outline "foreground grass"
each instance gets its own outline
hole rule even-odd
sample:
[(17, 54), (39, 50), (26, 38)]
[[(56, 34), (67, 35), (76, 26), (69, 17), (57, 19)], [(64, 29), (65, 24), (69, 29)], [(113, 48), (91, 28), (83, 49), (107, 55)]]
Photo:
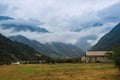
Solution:
[(113, 64), (106, 64), (102, 63), (98, 64), (90, 63), (92, 64), (83, 63), (79, 63), (81, 64), (59, 64), (49, 65), (45, 64), (37, 65), (14, 65), (4, 66), (0, 66), (0, 80), (120, 80), (119, 72), (118, 71), (114, 66)]

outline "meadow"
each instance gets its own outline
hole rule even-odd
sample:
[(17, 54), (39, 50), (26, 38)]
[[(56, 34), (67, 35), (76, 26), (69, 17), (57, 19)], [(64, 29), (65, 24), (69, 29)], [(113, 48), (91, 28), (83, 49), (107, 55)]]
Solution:
[(113, 64), (109, 63), (79, 63), (75, 64), (77, 63), (69, 64), (65, 63), (63, 64), (36, 64), (14, 65), (0, 66), (0, 80), (120, 80), (120, 76), (119, 71), (115, 68)]

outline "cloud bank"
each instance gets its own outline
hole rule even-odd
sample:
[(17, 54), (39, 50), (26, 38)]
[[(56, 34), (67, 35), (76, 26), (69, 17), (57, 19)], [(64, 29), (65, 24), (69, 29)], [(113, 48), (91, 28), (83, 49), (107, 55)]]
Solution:
[[(13, 31), (13, 29), (7, 30), (0, 29), (0, 32), (7, 36), (16, 35), (20, 34), (25, 36), (31, 39), (36, 40), (43, 43), (50, 42), (61, 42), (75, 44), (80, 42), (83, 39), (83, 37), (87, 44), (93, 45), (105, 34), (109, 31), (117, 24), (120, 22), (120, 9), (119, 4), (120, 6), (120, 0), (76, 0), (72, 1), (74, 0), (14, 0), (8, 1), (10, 0), (5, 0), (1, 2), (0, 3), (0, 11), (1, 11), (0, 15), (6, 16), (11, 16), (18, 19), (17, 20), (15, 23), (17, 23), (28, 24), (36, 26), (41, 26), (41, 24), (43, 28), (45, 28), (51, 32), (53, 33), (46, 33), (44, 34), (36, 32), (25, 31), (17, 32)], [(84, 37), (89, 37), (89, 40), (88, 38), (84, 38)], [(95, 37), (93, 40), (92, 37)]]

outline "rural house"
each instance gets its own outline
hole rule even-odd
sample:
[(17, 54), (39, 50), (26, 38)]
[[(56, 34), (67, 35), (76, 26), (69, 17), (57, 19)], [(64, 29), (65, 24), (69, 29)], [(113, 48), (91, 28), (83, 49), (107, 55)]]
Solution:
[(100, 63), (98, 62), (110, 62), (112, 61), (108, 59), (107, 56), (107, 51), (90, 51), (86, 52), (85, 56), (84, 56), (81, 58), (82, 62), (88, 62), (93, 63), (91, 62), (95, 63), (94, 62)]

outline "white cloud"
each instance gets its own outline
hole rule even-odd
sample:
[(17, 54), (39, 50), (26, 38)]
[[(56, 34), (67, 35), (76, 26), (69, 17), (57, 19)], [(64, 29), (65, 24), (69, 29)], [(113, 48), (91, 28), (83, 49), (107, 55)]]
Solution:
[(15, 35), (14, 30), (13, 32), (13, 28), (9, 29), (3, 29), (0, 25), (0, 33), (8, 37), (12, 35)]
[(69, 43), (74, 44), (79, 40), (83, 38), (83, 37), (90, 36), (96, 36), (97, 38), (97, 40), (93, 42), (92, 40), (92, 43), (90, 39), (88, 39), (89, 44), (90, 42), (92, 46), (94, 43), (95, 45), (96, 41), (97, 41), (105, 34), (108, 32), (104, 31), (108, 28), (109, 28), (110, 25), (115, 25), (113, 24), (106, 24), (108, 25), (104, 25), (101, 27), (91, 27), (83, 30), (79, 32), (73, 32), (69, 31), (63, 32), (46, 33), (35, 32), (27, 31), (23, 31), (17, 32), (12, 29), (6, 30), (5, 30), (1, 28), (0, 27), (0, 32), (5, 35), (8, 36), (23, 35), (28, 38), (34, 40), (36, 40), (42, 43), (57, 42)]
[[(71, 26), (72, 27), (78, 26), (81, 22), (81, 24), (91, 21), (98, 19), (98, 17), (95, 17), (96, 15), (96, 11), (98, 11), (108, 7), (118, 2), (120, 0), (83, 0), (64, 0), (14, 0), (8, 1), (10, 0), (5, 0), (0, 3), (4, 4), (8, 4), (9, 8), (9, 9), (6, 14), (10, 16), (12, 16), (16, 18), (22, 18), (26, 19), (33, 18), (40, 20), (44, 22), (51, 27), (50, 30), (56, 31), (66, 30), (70, 30)], [(75, 21), (77, 21), (76, 23), (72, 23)], [(94, 17), (93, 16), (94, 14)]]
[(98, 14), (104, 22), (114, 22), (119, 23), (120, 21), (120, 2), (117, 3), (109, 7), (102, 10), (98, 12)]

